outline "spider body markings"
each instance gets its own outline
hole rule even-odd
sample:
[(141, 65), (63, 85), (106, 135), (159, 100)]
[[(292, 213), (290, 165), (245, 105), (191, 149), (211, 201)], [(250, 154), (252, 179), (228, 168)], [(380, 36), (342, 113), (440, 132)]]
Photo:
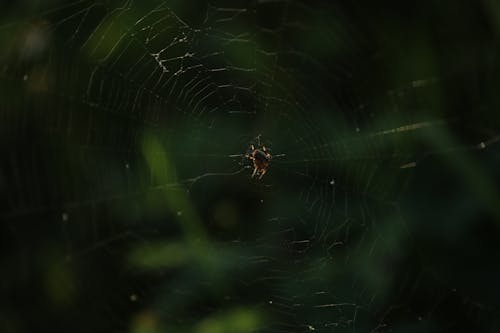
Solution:
[(251, 145), (251, 149), (250, 153), (246, 155), (251, 161), (252, 159), (254, 169), (251, 177), (253, 178), (258, 175), (260, 179), (266, 174), (271, 161), (272, 155), (267, 151), (265, 146), (260, 147), (262, 148), (257, 148), (253, 145)]

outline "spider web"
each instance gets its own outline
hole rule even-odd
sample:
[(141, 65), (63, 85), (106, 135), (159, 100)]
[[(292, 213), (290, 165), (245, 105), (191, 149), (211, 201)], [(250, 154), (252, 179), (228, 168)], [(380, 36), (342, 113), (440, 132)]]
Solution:
[[(371, 332), (411, 329), (437, 330), (463, 327), (465, 321), (487, 328), (499, 313), (495, 304), (439, 270), (423, 243), (428, 231), (415, 226), (413, 203), (430, 190), (417, 187), (434, 170), (440, 161), (463, 176), (464, 182), (477, 190), (473, 196), (483, 198), (490, 213), (498, 219), (497, 192), (480, 161), (494, 159), (499, 134), (494, 120), (469, 111), (443, 112), (438, 94), (455, 77), (428, 69), (400, 74), (399, 79), (376, 82), (384, 58), (360, 9), (353, 5), (312, 4), (306, 1), (217, 1), (184, 3), (180, 1), (82, 1), (32, 9), (29, 17), (4, 23), (2, 33), (7, 35), (2, 74), (2, 139), (5, 149), (1, 175), (5, 259), (12, 269), (5, 283), (13, 300), (4, 319), (6, 327), (24, 331), (42, 327), (82, 331), (183, 332)], [(245, 156), (251, 145), (265, 145), (273, 156), (270, 169), (261, 181), (251, 179), (252, 165)], [(33, 305), (22, 317), (16, 312), (27, 304)]]

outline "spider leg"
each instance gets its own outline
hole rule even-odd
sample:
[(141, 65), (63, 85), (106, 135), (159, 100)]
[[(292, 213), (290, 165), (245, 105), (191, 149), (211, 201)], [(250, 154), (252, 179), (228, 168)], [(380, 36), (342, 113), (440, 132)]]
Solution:
[(255, 167), (251, 177), (253, 178), (256, 174), (258, 169), (259, 168)]
[(268, 169), (263, 169), (261, 172), (260, 177), (259, 175), (259, 180), (263, 178), (262, 177), (266, 174), (267, 170)]

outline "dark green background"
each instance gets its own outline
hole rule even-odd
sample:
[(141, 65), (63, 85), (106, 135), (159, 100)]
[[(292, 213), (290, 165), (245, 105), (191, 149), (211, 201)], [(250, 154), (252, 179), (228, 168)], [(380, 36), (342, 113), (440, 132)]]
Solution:
[[(0, 332), (145, 332), (497, 332), (500, 328), (500, 265), (499, 123), (500, 7), (493, 1), (362, 2), (356, 1), (80, 1), (68, 3), (56, 0), (48, 2), (24, 1), (0, 6), (0, 217), (1, 275)], [(251, 179), (252, 167), (245, 154), (260, 141), (274, 156), (268, 174), (261, 180)]]

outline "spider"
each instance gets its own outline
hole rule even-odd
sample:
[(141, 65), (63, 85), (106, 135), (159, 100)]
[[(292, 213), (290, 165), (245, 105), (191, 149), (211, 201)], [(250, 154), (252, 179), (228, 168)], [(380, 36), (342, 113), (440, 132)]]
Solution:
[(259, 180), (265, 175), (269, 166), (272, 155), (267, 151), (265, 146), (262, 146), (262, 148), (256, 148), (252, 143), (251, 150), (250, 154), (247, 154), (246, 157), (253, 161), (254, 171), (253, 169), (252, 178), (259, 174)]

